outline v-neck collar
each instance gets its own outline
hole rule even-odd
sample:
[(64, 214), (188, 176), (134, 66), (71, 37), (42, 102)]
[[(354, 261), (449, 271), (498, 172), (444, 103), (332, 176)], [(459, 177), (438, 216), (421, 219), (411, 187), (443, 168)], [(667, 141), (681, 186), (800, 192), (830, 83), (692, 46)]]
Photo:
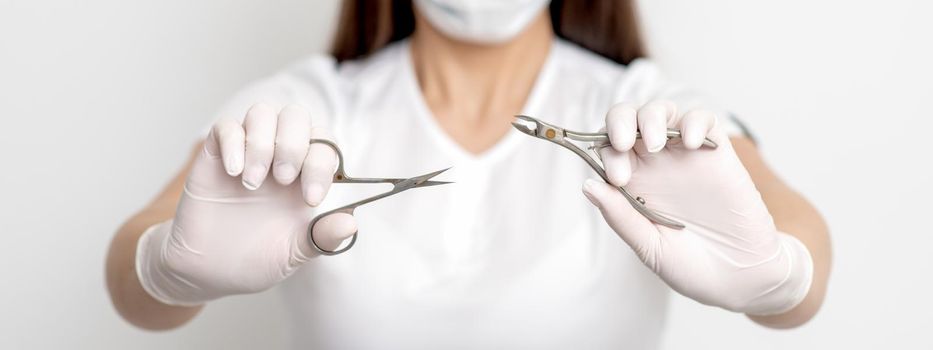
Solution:
[[(399, 43), (401, 71), (406, 89), (414, 102), (416, 118), (420, 120), (436, 143), (443, 151), (458, 161), (476, 163), (494, 162), (508, 155), (515, 145), (525, 136), (515, 130), (510, 130), (491, 147), (483, 152), (475, 154), (465, 149), (452, 138), (441, 126), (429, 108), (418, 83), (411, 54), (409, 40)], [(520, 113), (533, 115), (538, 110), (551, 79), (557, 47), (557, 43), (552, 41), (548, 53), (522, 109)]]

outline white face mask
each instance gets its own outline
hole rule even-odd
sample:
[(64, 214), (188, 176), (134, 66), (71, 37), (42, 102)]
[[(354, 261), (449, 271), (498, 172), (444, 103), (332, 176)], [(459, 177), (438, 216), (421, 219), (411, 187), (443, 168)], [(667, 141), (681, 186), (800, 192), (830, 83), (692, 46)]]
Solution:
[(525, 29), (540, 12), (545, 7), (549, 4), (550, 0), (414, 0), (414, 4), (431, 25), (446, 35), (461, 40), (476, 43), (500, 43), (512, 39)]

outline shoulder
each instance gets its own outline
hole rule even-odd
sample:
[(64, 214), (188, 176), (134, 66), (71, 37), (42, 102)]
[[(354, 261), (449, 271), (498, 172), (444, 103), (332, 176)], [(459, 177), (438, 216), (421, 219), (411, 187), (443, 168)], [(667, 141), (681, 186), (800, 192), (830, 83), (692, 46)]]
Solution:
[(407, 41), (399, 41), (391, 44), (379, 50), (371, 55), (360, 59), (343, 62), (339, 67), (338, 74), (345, 84), (352, 86), (358, 85), (375, 80), (377, 81), (394, 74), (398, 71), (399, 65), (404, 55), (407, 55), (407, 49), (408, 45)]
[(339, 63), (331, 56), (324, 54), (316, 54), (305, 57), (269, 76), (250, 83), (233, 94), (221, 108), (220, 116), (240, 117), (252, 104), (265, 103), (280, 108), (290, 104), (297, 104), (307, 109), (316, 118), (328, 123), (343, 112), (350, 97), (359, 95), (362, 87), (371, 86), (378, 89), (380, 84), (372, 84), (385, 79), (379, 79), (396, 71), (398, 55), (402, 54), (404, 44), (393, 44), (364, 59)]
[(297, 104), (304, 107), (316, 117), (330, 114), (336, 109), (338, 99), (334, 88), (338, 83), (336, 62), (331, 56), (315, 54), (303, 58), (268, 76), (255, 80), (235, 91), (222, 105), (215, 118), (229, 117), (236, 118), (242, 118), (250, 107), (258, 103), (265, 103), (279, 109), (291, 104)]
[(556, 40), (554, 48), (559, 74), (564, 77), (583, 81), (601, 89), (612, 96), (613, 102), (648, 102), (646, 100), (675, 91), (686, 90), (685, 86), (669, 80), (665, 77), (660, 68), (655, 62), (645, 58), (639, 58), (626, 65), (617, 63), (568, 41)]
[(637, 104), (644, 104), (653, 100), (667, 100), (676, 104), (681, 112), (697, 109), (706, 109), (716, 112), (723, 126), (731, 135), (747, 134), (740, 122), (728, 111), (708, 95), (686, 84), (670, 79), (664, 72), (660, 65), (648, 58), (639, 58), (625, 65), (617, 63), (567, 41), (557, 40), (555, 45), (556, 69), (561, 77), (561, 86), (571, 87), (583, 90), (590, 94), (602, 96), (599, 100), (602, 105), (597, 107), (607, 110), (613, 104), (625, 102)]
[(601, 90), (605, 91), (611, 89), (615, 82), (622, 78), (625, 72), (625, 67), (565, 40), (556, 39), (552, 47), (552, 63), (555, 75), (560, 81), (562, 87), (568, 84), (577, 88), (582, 87)]
[(564, 77), (573, 77), (578, 80), (583, 80), (590, 84), (598, 86), (607, 90), (650, 90), (656, 87), (663, 81), (663, 76), (657, 64), (652, 61), (643, 58), (637, 59), (626, 65), (620, 64), (606, 58), (566, 40), (558, 39), (553, 46), (556, 70)]

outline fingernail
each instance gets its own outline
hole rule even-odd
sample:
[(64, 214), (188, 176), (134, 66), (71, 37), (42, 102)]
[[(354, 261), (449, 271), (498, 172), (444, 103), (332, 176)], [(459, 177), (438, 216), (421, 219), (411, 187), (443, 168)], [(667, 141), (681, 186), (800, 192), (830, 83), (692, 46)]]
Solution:
[(240, 167), (240, 162), (238, 158), (234, 157), (226, 157), (225, 169), (229, 176), (235, 176), (237, 175), (237, 171)]
[(654, 153), (661, 150), (664, 146), (664, 141), (666, 141), (662, 139), (652, 138), (651, 143), (651, 144), (646, 145), (648, 149), (648, 152)]
[(293, 165), (286, 163), (282, 163), (284, 164), (277, 165), (274, 171), (277, 176), (277, 178), (286, 180), (290, 179), (294, 179), (297, 175), (298, 171)]
[(613, 131), (610, 138), (613, 139), (620, 140), (622, 139), (624, 135), (632, 134), (634, 131), (630, 129), (627, 125), (618, 125), (614, 127), (612, 131)]
[(259, 188), (261, 184), (261, 179), (266, 172), (267, 168), (263, 166), (254, 166), (249, 169), (244, 175), (242, 181), (245, 187), (250, 190), (255, 190)]
[(598, 206), (598, 202), (595, 198), (593, 194), (594, 188), (595, 190), (596, 181), (592, 179), (586, 179), (583, 185), (583, 192), (587, 199), (594, 205)]
[(702, 141), (698, 141), (694, 138), (691, 138), (683, 137), (682, 140), (684, 147), (690, 150), (694, 150), (699, 149), (702, 144)]
[(316, 184), (311, 184), (307, 189), (305, 197), (309, 205), (314, 206), (319, 205), (322, 200), (323, 192), (323, 186)]
[(617, 172), (614, 172), (606, 175), (610, 177), (610, 183), (615, 186), (623, 186), (628, 182), (628, 178), (618, 174)]

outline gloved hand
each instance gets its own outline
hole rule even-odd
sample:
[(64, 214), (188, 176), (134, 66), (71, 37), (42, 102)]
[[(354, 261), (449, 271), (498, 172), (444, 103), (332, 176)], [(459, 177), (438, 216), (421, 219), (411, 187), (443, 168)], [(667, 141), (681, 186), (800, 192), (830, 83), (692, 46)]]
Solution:
[[(279, 113), (267, 105), (259, 104), (250, 109), (243, 123), (230, 119), (215, 124), (191, 170), (174, 219), (150, 228), (139, 238), (136, 259), (137, 273), (142, 286), (152, 296), (163, 303), (177, 305), (195, 305), (227, 295), (257, 292), (270, 288), (290, 275), (303, 263), (317, 255), (307, 237), (306, 228), (313, 216), (311, 208), (321, 202), (329, 189), (337, 162), (336, 153), (324, 144), (309, 145), (309, 139), (329, 137), (323, 130), (312, 127), (310, 115), (300, 107), (288, 106)], [(348, 214), (335, 214), (324, 218), (316, 225), (315, 240), (322, 248), (333, 249), (356, 231), (355, 220)], [(270, 171), (276, 181), (265, 181)]]
[[(615, 105), (607, 115), (607, 129), (612, 146), (599, 151), (612, 185), (624, 186), (631, 194), (646, 199), (648, 207), (686, 224), (686, 229), (678, 230), (652, 223), (633, 209), (619, 191), (602, 181), (588, 180), (584, 185), (584, 193), (599, 209), (609, 225), (635, 252), (643, 262), (674, 290), (702, 303), (749, 314), (764, 315), (786, 312), (804, 300), (811, 282), (813, 265), (807, 248), (796, 238), (778, 231), (750, 176), (736, 155), (726, 134), (716, 126), (715, 114), (705, 111), (692, 111), (681, 116), (671, 102), (652, 102), (640, 108), (630, 104)], [(680, 130), (683, 139), (668, 141), (665, 135), (667, 126)], [(720, 145), (715, 150), (700, 146), (706, 136)], [(636, 141), (635, 129), (641, 131), (643, 139)]]

